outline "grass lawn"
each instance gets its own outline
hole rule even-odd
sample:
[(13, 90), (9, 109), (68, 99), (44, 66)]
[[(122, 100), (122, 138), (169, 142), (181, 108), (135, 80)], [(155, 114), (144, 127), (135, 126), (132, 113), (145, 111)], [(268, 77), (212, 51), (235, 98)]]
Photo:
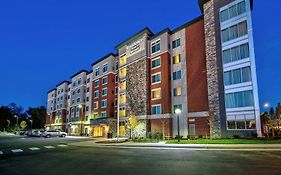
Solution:
[[(195, 140), (180, 140), (179, 144), (281, 144), (281, 139), (277, 140), (255, 139), (218, 139), (214, 140), (206, 139), (199, 139)], [(166, 143), (169, 144), (178, 144), (177, 140), (167, 140)]]

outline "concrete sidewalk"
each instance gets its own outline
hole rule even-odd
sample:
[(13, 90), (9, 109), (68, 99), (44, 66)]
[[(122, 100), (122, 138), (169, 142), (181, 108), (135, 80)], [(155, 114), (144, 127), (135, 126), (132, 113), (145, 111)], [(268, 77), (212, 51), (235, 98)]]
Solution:
[(125, 148), (125, 147), (130, 148), (135, 148), (133, 147), (140, 148), (138, 147), (157, 148), (182, 148), (203, 149), (273, 149), (280, 150), (281, 152), (281, 144), (166, 144), (165, 142), (153, 143), (135, 143), (131, 142), (117, 143), (108, 143), (110, 144), (97, 143), (97, 141), (81, 141), (83, 142), (70, 143), (68, 144), (73, 146), (88, 147), (116, 147), (116, 148), (120, 147)]

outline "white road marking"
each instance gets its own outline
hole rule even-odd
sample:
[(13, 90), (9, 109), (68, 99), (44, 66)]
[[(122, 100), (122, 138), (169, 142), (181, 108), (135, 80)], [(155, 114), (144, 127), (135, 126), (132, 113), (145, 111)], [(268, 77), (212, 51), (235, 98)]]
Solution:
[(31, 151), (40, 150), (40, 148), (36, 147), (33, 147), (29, 148)]
[(4, 152), (0, 151), (0, 155), (4, 154), (2, 153)]
[(13, 153), (23, 152), (23, 150), (21, 149), (15, 149), (11, 150)]
[(69, 145), (59, 144), (61, 145), (56, 145), (59, 147), (67, 147)]
[(52, 149), (56, 147), (53, 146), (43, 146), (48, 149)]

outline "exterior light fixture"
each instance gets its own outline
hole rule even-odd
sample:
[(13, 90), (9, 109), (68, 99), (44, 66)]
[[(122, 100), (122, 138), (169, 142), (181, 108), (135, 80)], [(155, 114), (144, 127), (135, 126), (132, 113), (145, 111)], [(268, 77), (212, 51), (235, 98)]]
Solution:
[(178, 132), (177, 139), (178, 137), (178, 142), (180, 142), (180, 136), (179, 123), (179, 116), (181, 113), (181, 109), (177, 108), (176, 110), (175, 108), (175, 112), (177, 115), (177, 126)]

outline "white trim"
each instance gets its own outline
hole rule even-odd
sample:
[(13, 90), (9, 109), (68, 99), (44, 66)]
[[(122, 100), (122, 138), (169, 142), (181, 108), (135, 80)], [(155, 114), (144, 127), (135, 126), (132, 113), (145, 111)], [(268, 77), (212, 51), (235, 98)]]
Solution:
[[(150, 50), (151, 48), (151, 55), (154, 55), (160, 52), (161, 52), (161, 40), (162, 39), (158, 38), (153, 41), (151, 41)], [(157, 52), (152, 52), (152, 49), (153, 45), (157, 43), (159, 41), (160, 46), (160, 50), (156, 51)]]
[[(151, 85), (157, 84), (161, 83), (161, 72), (158, 72), (151, 75)], [(158, 82), (154, 82), (153, 84), (152, 80), (152, 77), (156, 75), (160, 74), (158, 75), (160, 75), (160, 81)]]
[[(107, 96), (108, 92), (107, 87), (103, 88), (102, 89), (102, 94), (101, 92), (102, 96), (103, 97)], [(106, 90), (106, 94), (104, 96), (103, 94), (103, 90)]]
[[(101, 99), (101, 108), (107, 108), (107, 99), (103, 99), (102, 101)], [(102, 106), (103, 102), (106, 102), (106, 106)]]
[[(102, 85), (104, 85), (108, 84), (108, 80), (109, 82), (108, 77), (109, 76), (105, 76), (103, 77), (102, 78)], [(107, 82), (105, 83), (103, 83), (103, 81), (106, 77), (107, 78)]]
[[(93, 109), (98, 109), (98, 101), (95, 101), (93, 105)], [(95, 106), (96, 103), (96, 108)]]
[(102, 74), (109, 72), (108, 71), (108, 62), (107, 62), (103, 64), (103, 68), (104, 70), (104, 66), (107, 65), (107, 71), (104, 72), (102, 69)]
[[(162, 93), (161, 88), (155, 88), (157, 89), (152, 89), (151, 92), (151, 100), (158, 100), (162, 98)], [(158, 91), (156, 90), (160, 90), (160, 97), (158, 98), (153, 98), (153, 95), (152, 95), (154, 91)]]
[[(99, 90), (98, 90), (94, 91), (94, 99), (98, 99), (99, 97)], [(96, 98), (95, 96), (96, 91), (98, 93), (98, 96)]]
[[(161, 56), (151, 59), (151, 70), (153, 70), (157, 68), (160, 68), (161, 66)], [(156, 60), (160, 59), (158, 60), (160, 60), (160, 65), (155, 67), (152, 67), (152, 62)]]

